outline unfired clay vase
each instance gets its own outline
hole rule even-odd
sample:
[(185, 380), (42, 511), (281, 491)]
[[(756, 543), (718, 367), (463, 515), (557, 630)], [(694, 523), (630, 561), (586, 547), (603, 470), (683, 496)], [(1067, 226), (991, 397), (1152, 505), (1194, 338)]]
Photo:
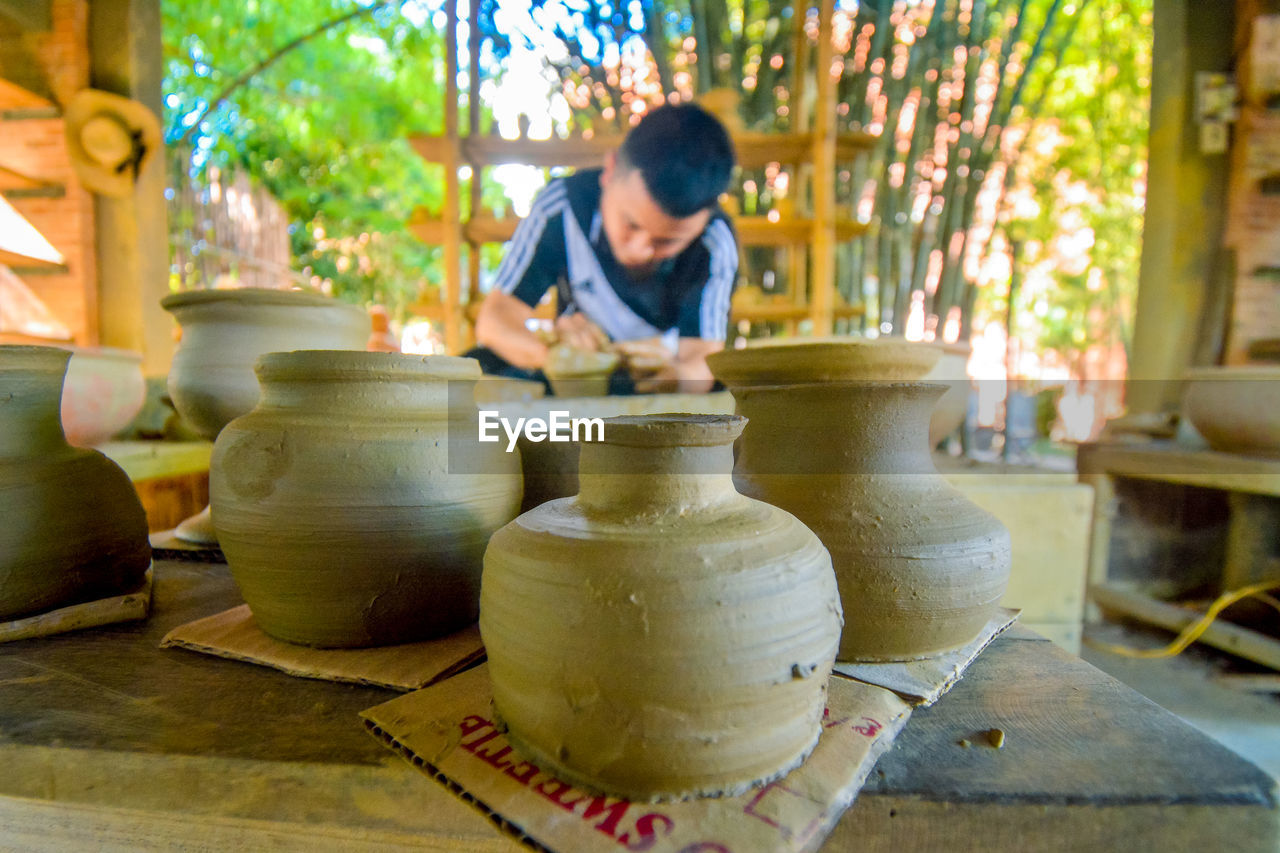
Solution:
[[(247, 288), (185, 292), (164, 297), (161, 305), (174, 316), (182, 328), (182, 341), (175, 354), (168, 378), (168, 391), (179, 414), (206, 439), (213, 441), (226, 423), (253, 408), (260, 392), (252, 368), (259, 357), (268, 352), (301, 349), (364, 349), (369, 331), (369, 319), (361, 308), (318, 295), (304, 292)], [(214, 546), (218, 543), (206, 510), (181, 524), (176, 531), (177, 537), (199, 545)]]
[(0, 620), (7, 620), (69, 604), (125, 592), (137, 586), (151, 561), (145, 514), (129, 478), (115, 463), (96, 451), (69, 446), (60, 423), (60, 398), (70, 353), (62, 349), (33, 346), (0, 346)]
[(1184, 408), (1188, 418), (1213, 449), (1221, 451), (1280, 458), (1280, 367), (1259, 365), (1230, 367), (1200, 368), (1188, 372), (1184, 400)]
[(231, 571), (260, 628), (279, 640), (320, 647), (387, 645), (443, 636), (476, 620), (482, 559), (490, 535), (517, 515), (521, 494), (520, 459), (499, 443), (479, 443), (472, 388), (481, 371), (474, 359), (343, 351), (268, 353), (257, 365), (263, 397), (254, 410), (225, 426), (216, 443), (211, 464), (211, 501), (216, 532)]
[(740, 791), (761, 780), (776, 778), (803, 760), (818, 738), (826, 687), (840, 631), (840, 608), (828, 555), (815, 536), (787, 512), (737, 494), (731, 480), (732, 444), (746, 421), (731, 415), (658, 415), (607, 419), (603, 441), (581, 442), (580, 492), (525, 513), (494, 535), (485, 557), (480, 626), (489, 659), (495, 711), (508, 728), (508, 738), (522, 755), (573, 783), (637, 801)]
[[(911, 660), (934, 656), (970, 642), (992, 617), (1008, 582), (1011, 540), (1003, 525), (948, 484), (934, 469), (928, 442), (929, 413), (946, 386), (919, 382), (839, 381), (754, 386), (734, 361), (739, 351), (727, 351), (708, 359), (714, 373), (722, 379), (730, 376), (738, 412), (749, 419), (735, 466), (735, 482), (742, 493), (787, 509), (816, 532), (831, 552), (846, 617), (839, 655), (841, 661)], [(779, 360), (804, 362), (811, 355), (774, 348)], [(784, 366), (764, 364), (763, 372), (784, 373)], [(865, 358), (890, 349), (861, 349)], [(882, 369), (868, 364), (861, 369), (873, 375)]]
[(72, 354), (65, 379), (61, 405), (61, 419), (67, 439), (73, 445), (90, 447), (103, 443), (129, 425), (142, 408), (146, 395), (146, 383), (143, 375), (141, 354), (126, 350), (107, 347), (79, 348), (68, 347)]

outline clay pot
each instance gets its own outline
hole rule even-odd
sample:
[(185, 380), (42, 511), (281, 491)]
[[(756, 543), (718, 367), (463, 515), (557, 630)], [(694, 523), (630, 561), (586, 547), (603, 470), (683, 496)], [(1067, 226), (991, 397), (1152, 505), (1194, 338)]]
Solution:
[(60, 398), (70, 353), (62, 349), (34, 346), (0, 346), (0, 519), (0, 621), (46, 611), (62, 605), (120, 594), (138, 586), (151, 560), (145, 514), (128, 476), (113, 462), (98, 452), (68, 445), (60, 423)]
[(840, 609), (829, 557), (815, 536), (787, 512), (737, 494), (731, 480), (732, 444), (746, 421), (730, 415), (657, 415), (605, 419), (604, 441), (581, 442), (580, 494), (541, 505), (495, 533), (485, 556), (480, 625), (490, 664), (495, 712), (508, 728), (508, 738), (521, 754), (574, 784), (638, 801), (740, 791), (758, 782), (779, 777), (802, 760), (817, 740), (827, 681), (840, 631)]
[(1188, 372), (1184, 400), (1184, 409), (1188, 418), (1212, 448), (1219, 451), (1269, 457), (1280, 457), (1280, 367), (1251, 366), (1200, 368)]
[(73, 445), (89, 447), (102, 444), (128, 426), (141, 410), (146, 398), (146, 384), (143, 374), (141, 353), (106, 347), (85, 348), (67, 347), (72, 354), (64, 383), (61, 405), (61, 420), (67, 440)]
[[(246, 288), (187, 292), (165, 296), (161, 304), (181, 324), (183, 336), (169, 373), (168, 390), (177, 412), (206, 439), (213, 441), (227, 422), (251, 410), (258, 400), (259, 388), (252, 369), (258, 357), (268, 352), (302, 349), (364, 349), (370, 324), (364, 310), (325, 297), (303, 292)], [(179, 539), (214, 547), (218, 543), (206, 510), (181, 524), (175, 532)]]
[(920, 379), (933, 369), (943, 353), (941, 348), (895, 338), (826, 337), (822, 338), (782, 338), (753, 341), (745, 348), (725, 350), (707, 358), (716, 378), (730, 387), (748, 384), (787, 384), (844, 380), (873, 380), (896, 381)]
[[(729, 392), (704, 394), (650, 394), (572, 398), (544, 398), (520, 401), (511, 400), (481, 403), (480, 409), (495, 411), (514, 425), (520, 418), (550, 420), (554, 411), (567, 412), (571, 418), (606, 418), (624, 415), (643, 415), (676, 411), (699, 414), (733, 414), (734, 402)], [(578, 493), (579, 447), (574, 443), (531, 441), (521, 433), (518, 443), (523, 469), (524, 495), (521, 510), (527, 511), (553, 499), (572, 496)], [(494, 380), (486, 377), (478, 386), (477, 394)]]
[(917, 382), (827, 382), (754, 386), (733, 361), (739, 351), (727, 351), (708, 360), (719, 378), (729, 377), (738, 412), (751, 421), (741, 440), (734, 475), (740, 492), (786, 509), (817, 533), (832, 555), (846, 617), (839, 655), (841, 661), (911, 660), (934, 656), (970, 642), (992, 617), (1007, 584), (1010, 566), (1010, 537), (1003, 525), (948, 484), (934, 469), (928, 442), (929, 415), (946, 386)]
[(211, 502), (218, 539), (233, 576), (261, 629), (280, 640), (319, 647), (352, 647), (401, 643), (446, 635), (476, 621), (482, 559), (490, 534), (517, 515), (521, 494), (519, 453), (506, 453), (502, 444), (479, 443), (472, 388), (481, 371), (474, 359), (344, 351), (305, 351), (265, 355), (257, 366), (263, 397), (250, 413), (232, 421), (217, 438), (211, 463)]
[(611, 352), (596, 352), (561, 345), (550, 348), (543, 370), (556, 397), (592, 397), (608, 395), (610, 378), (620, 360), (619, 354)]

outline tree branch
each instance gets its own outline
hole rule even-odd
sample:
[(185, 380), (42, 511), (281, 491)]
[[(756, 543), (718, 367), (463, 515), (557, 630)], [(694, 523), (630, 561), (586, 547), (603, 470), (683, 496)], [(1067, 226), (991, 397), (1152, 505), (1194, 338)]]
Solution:
[[(209, 114), (227, 100), (232, 93), (287, 54), (308, 41), (338, 26), (391, 5), (404, 2), (404, 0), (382, 0), (369, 6), (358, 7), (343, 15), (321, 24), (312, 30), (286, 43), (244, 71), (229, 83), (206, 107), (189, 126), (179, 141), (179, 144), (186, 143)], [(449, 37), (456, 37), (455, 33)]]

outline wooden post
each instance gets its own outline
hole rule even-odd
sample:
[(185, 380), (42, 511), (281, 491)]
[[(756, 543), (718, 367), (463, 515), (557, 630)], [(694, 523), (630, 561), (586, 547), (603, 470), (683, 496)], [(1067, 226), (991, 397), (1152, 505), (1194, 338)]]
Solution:
[[(165, 197), (166, 173), (165, 151), (154, 151), (140, 175), (133, 193), (124, 199), (95, 196), (97, 274), (98, 338), (102, 344), (143, 352), (145, 374), (163, 377), (168, 371), (174, 348), (172, 319), (160, 307), (160, 301), (169, 291), (169, 240)], [(160, 0), (96, 0), (89, 8), (89, 42), (92, 86), (139, 101), (160, 117), (163, 63), (160, 39)]]
[[(479, 25), (479, 0), (471, 0), (469, 8), (468, 59), (468, 137), (474, 139), (480, 137), (480, 122), (479, 99), (480, 80), (478, 59), (481, 48), (481, 37)], [(474, 345), (474, 328), (471, 321), (480, 299), (480, 244), (468, 241), (468, 315), (463, 329), (464, 347)], [(471, 174), (469, 185), (469, 219), (476, 219), (481, 203), (483, 163), (470, 160)]]
[[(807, 16), (805, 12), (807, 4), (795, 4), (794, 9), (793, 58), (795, 70), (792, 78), (790, 124), (792, 132), (801, 133), (810, 127), (810, 113), (807, 86), (810, 54), (805, 25)], [(789, 263), (789, 285), (792, 303), (801, 307), (808, 306), (811, 290), (808, 279), (807, 248), (800, 245), (788, 245), (785, 250)], [(807, 208), (811, 195), (813, 168), (810, 162), (793, 163), (795, 184), (792, 190), (792, 212), (797, 215)], [(794, 334), (797, 324), (796, 319), (788, 319), (785, 324), (788, 334)]]
[(835, 284), (835, 167), (836, 127), (835, 82), (830, 75), (834, 54), (832, 40), (832, 21), (834, 13), (834, 0), (821, 0), (819, 8), (819, 35), (815, 57), (816, 97), (813, 128), (813, 224), (811, 280), (812, 284), (810, 314), (814, 336), (831, 335), (833, 330)]
[(446, 349), (449, 354), (456, 355), (462, 351), (461, 302), (461, 241), (459, 169), (460, 149), (458, 119), (458, 52), (457, 37), (458, 21), (457, 0), (449, 0), (447, 6), (446, 71), (444, 107), (446, 145), (443, 159), (445, 194), (443, 215), (444, 231), (443, 253), (444, 273), (444, 326)]

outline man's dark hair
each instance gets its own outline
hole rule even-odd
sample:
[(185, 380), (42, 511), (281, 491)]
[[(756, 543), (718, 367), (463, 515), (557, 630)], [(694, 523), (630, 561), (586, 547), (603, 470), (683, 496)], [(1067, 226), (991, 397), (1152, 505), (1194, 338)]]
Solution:
[(652, 198), (666, 214), (675, 218), (684, 218), (713, 206), (727, 187), (735, 161), (733, 147), (725, 128), (709, 113), (694, 104), (663, 105), (646, 114), (625, 138), (618, 155), (621, 167), (638, 169)]

